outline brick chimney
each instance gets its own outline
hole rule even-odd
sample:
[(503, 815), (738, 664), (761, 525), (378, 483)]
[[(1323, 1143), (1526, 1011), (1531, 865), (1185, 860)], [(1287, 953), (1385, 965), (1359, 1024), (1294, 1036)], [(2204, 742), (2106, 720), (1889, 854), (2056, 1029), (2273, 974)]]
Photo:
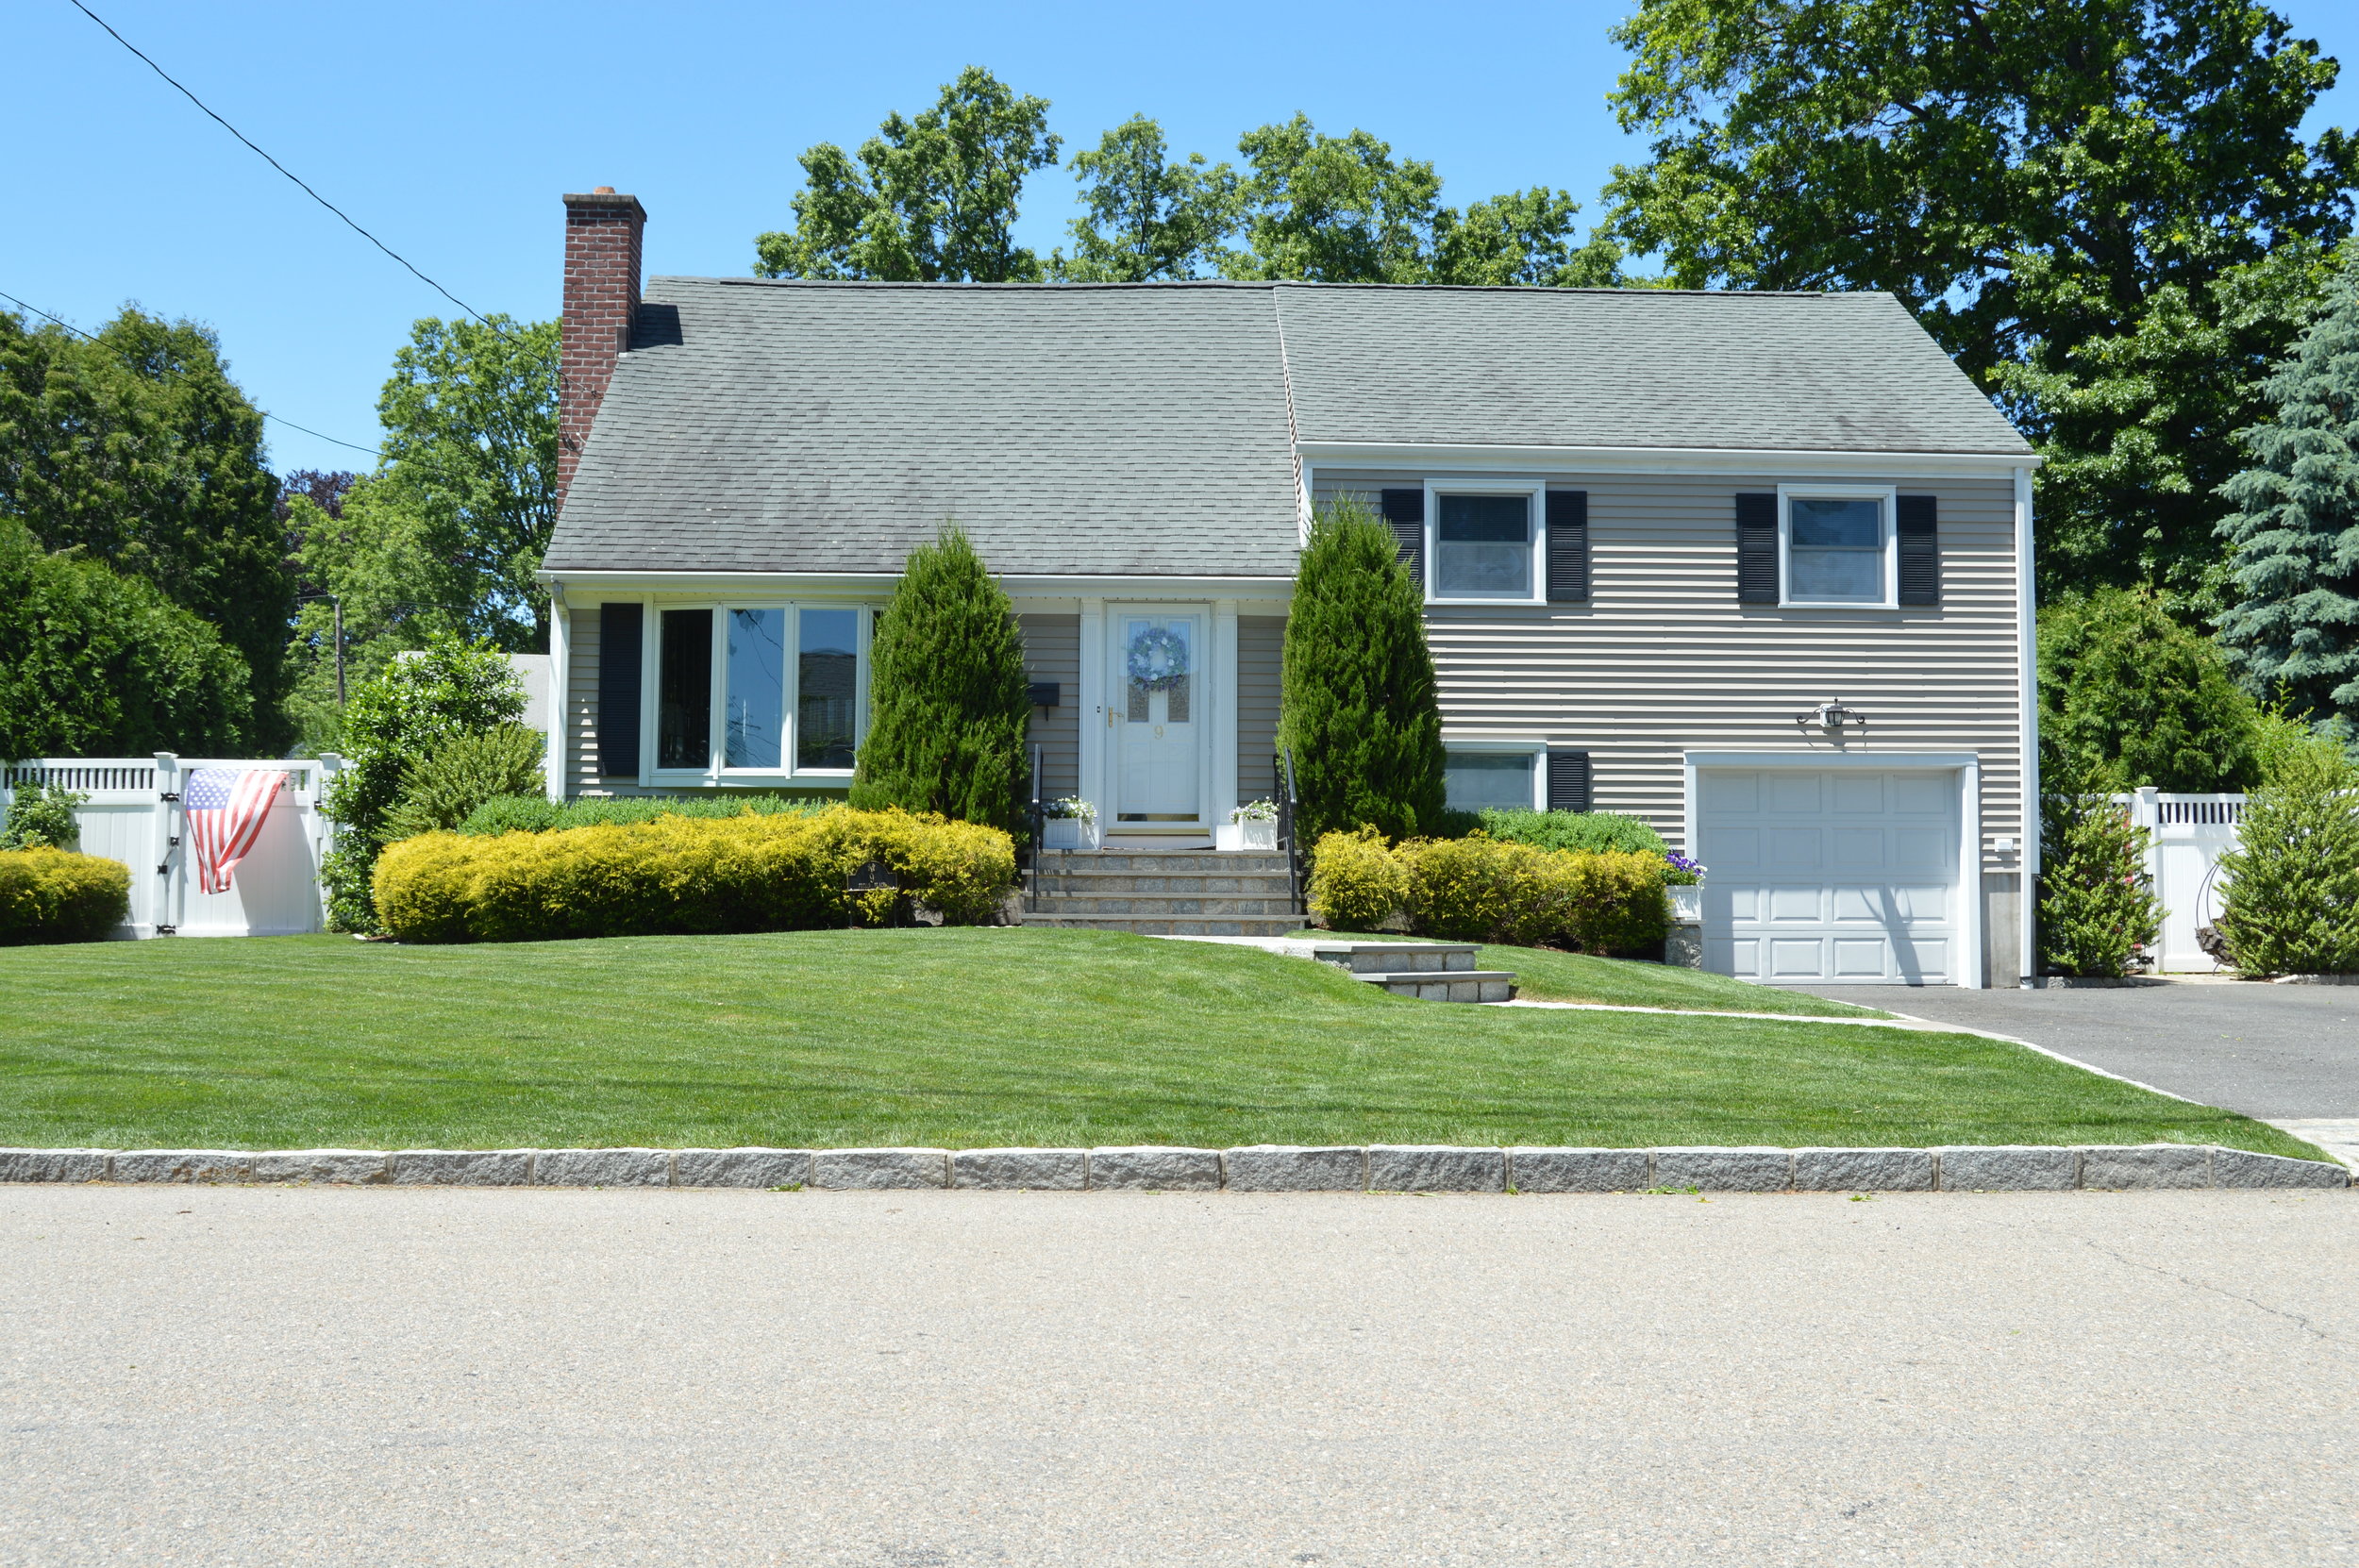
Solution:
[(560, 395), (560, 442), (558, 497), (560, 509), (620, 353), (626, 347), (641, 298), (642, 238), (646, 215), (637, 198), (602, 186), (586, 194), (564, 194), (566, 216)]

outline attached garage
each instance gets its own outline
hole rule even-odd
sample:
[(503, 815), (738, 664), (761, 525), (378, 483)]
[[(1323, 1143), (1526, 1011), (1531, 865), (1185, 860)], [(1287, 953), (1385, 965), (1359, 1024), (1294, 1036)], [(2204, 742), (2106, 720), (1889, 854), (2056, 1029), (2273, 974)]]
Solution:
[(1975, 804), (1978, 770), (1971, 757), (1830, 757), (1689, 759), (1690, 837), (1706, 870), (1702, 903), (1705, 966), (1717, 972), (1762, 982), (1982, 986), (1980, 907), (1962, 852), (1979, 841)]

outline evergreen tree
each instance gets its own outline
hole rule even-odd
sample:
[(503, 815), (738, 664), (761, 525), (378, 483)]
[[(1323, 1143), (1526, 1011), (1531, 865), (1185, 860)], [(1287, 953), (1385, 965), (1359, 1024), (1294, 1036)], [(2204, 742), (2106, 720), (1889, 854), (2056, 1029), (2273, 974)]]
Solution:
[(2114, 799), (2120, 781), (2108, 769), (2083, 767), (2069, 756), (2044, 746), (2040, 820), (2042, 862), (2037, 910), (2037, 943), (2042, 973), (2082, 977), (2120, 977), (2157, 939), (2164, 914), (2146, 869), (2147, 830), (2133, 825), (2128, 809)]
[(2219, 637), (2248, 685), (2347, 740), (2359, 739), (2359, 261), (2353, 261), (2331, 285), (2325, 309), (2305, 334), (2294, 357), (2269, 381), (2266, 393), (2278, 411), (2270, 421), (2241, 434), (2254, 462), (2219, 489), (2239, 509), (2218, 525), (2233, 546), (2234, 606), (2220, 618)]
[(1348, 496), (1320, 510), (1300, 561), (1284, 642), (1280, 738), (1293, 752), (1299, 797), (1298, 838), (1313, 843), (1324, 833), (1370, 826), (1394, 838), (1435, 829), (1444, 808), (1444, 761), (1435, 670), (1425, 634), (1422, 592), (1399, 557), (1394, 534), (1361, 503)]
[(2043, 608), (2038, 629), (2040, 734), (2083, 771), (2106, 767), (2117, 775), (2121, 787), (2150, 786), (2174, 793), (2241, 790), (2256, 779), (2256, 707), (2233, 680), (2218, 648), (2171, 619), (2150, 590), (2102, 589)]
[(858, 754), (850, 804), (866, 809), (898, 807), (1014, 830), (1019, 826), (1018, 791), (1028, 769), (1025, 743), (1030, 710), (1021, 639), (1010, 599), (962, 531), (946, 525), (934, 543), (914, 549), (872, 640), (869, 732)]
[(2238, 846), (2219, 859), (2224, 907), (2216, 924), (2237, 971), (2250, 975), (2359, 972), (2359, 796), (2353, 796), (2351, 765), (2329, 746), (2288, 747), (2273, 763), (2270, 776), (2250, 795), (2239, 828)]

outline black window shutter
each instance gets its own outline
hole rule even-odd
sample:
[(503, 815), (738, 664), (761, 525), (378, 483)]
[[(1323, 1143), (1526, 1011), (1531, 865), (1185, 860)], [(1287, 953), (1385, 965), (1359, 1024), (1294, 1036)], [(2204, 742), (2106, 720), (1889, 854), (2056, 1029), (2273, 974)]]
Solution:
[(1579, 603), (1590, 597), (1586, 492), (1550, 490), (1546, 492), (1547, 555), (1547, 599), (1551, 602)]
[(1587, 812), (1592, 809), (1592, 774), (1590, 754), (1585, 751), (1559, 750), (1551, 749), (1548, 754), (1547, 799), (1549, 811)]
[(1739, 492), (1735, 497), (1737, 534), (1737, 598), (1740, 603), (1776, 605), (1780, 599), (1780, 575), (1778, 554), (1778, 495), (1774, 492)]
[(642, 666), (644, 606), (633, 603), (609, 603), (600, 608), (597, 737), (601, 776), (609, 779), (627, 778), (635, 781), (640, 774)]
[(1422, 594), (1425, 588), (1424, 553), (1424, 492), (1422, 488), (1387, 488), (1380, 492), (1381, 511), (1384, 519), (1392, 528), (1398, 543), (1399, 559), (1408, 566)]
[(1937, 525), (1937, 504), (1934, 495), (1902, 495), (1896, 496), (1896, 529), (1898, 543), (1899, 603), (1902, 605), (1939, 605), (1940, 601), (1940, 561)]

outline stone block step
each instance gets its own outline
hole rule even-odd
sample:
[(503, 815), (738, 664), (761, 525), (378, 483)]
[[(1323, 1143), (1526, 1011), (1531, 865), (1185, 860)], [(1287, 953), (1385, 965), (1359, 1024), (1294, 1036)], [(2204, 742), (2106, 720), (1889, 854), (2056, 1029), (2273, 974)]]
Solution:
[(1031, 901), (1031, 913), (1084, 916), (1196, 917), (1200, 916), (1287, 916), (1298, 929), (1301, 921), (1285, 897), (1190, 897), (1116, 893), (1069, 893), (1045, 891)]
[(1356, 979), (1378, 986), (1393, 995), (1421, 999), (1458, 1002), (1506, 1002), (1515, 995), (1515, 975), (1512, 972), (1462, 970), (1353, 974)]
[(1287, 899), (1290, 895), (1290, 884), (1284, 876), (1079, 876), (1043, 875), (1039, 879), (1041, 892), (1081, 896), (1239, 896)]
[(1140, 935), (1171, 936), (1280, 937), (1301, 928), (1303, 919), (1297, 914), (1260, 915), (1151, 915), (1026, 912), (1021, 923), (1028, 927), (1060, 927), (1118, 931)]
[(1472, 943), (1313, 942), (1310, 945), (1310, 957), (1357, 973), (1472, 971), (1476, 968), (1478, 946)]
[(1209, 875), (1261, 874), (1285, 875), (1289, 868), (1286, 855), (1267, 852), (1226, 852), (1204, 850), (1166, 851), (1079, 850), (1044, 850), (1040, 854), (1040, 869), (1045, 873), (1106, 873), (1125, 875), (1168, 875), (1199, 872)]

